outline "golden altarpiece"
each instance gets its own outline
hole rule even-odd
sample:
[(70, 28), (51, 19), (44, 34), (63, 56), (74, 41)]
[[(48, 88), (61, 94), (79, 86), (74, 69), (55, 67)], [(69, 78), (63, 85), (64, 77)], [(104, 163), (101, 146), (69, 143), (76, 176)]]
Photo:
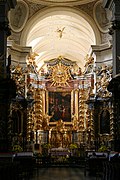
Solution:
[(8, 126), (10, 141), (14, 144), (18, 141), (26, 149), (35, 148), (39, 149), (42, 144), (49, 143), (53, 148), (64, 147), (69, 147), (71, 143), (76, 143), (79, 147), (82, 145), (87, 149), (92, 149), (97, 147), (101, 142), (109, 144), (114, 139), (113, 106), (110, 100), (112, 95), (108, 92), (107, 87), (112, 75), (112, 67), (106, 65), (97, 67), (95, 67), (94, 57), (86, 55), (86, 62), (84, 72), (82, 70), (75, 62), (60, 56), (57, 58), (44, 62), (44, 64), (38, 72), (35, 62), (35, 54), (33, 54), (28, 58), (27, 67), (21, 67), (20, 64), (11, 67), (11, 75), (13, 79), (15, 79), (17, 86), (17, 92), (16, 99), (13, 100), (11, 104)]

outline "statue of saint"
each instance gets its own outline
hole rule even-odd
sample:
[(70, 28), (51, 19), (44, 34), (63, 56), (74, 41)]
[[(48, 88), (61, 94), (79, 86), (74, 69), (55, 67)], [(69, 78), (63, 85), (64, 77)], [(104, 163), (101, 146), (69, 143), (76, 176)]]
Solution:
[(78, 120), (76, 115), (74, 113), (72, 116), (73, 129), (77, 130), (78, 128)]
[(47, 114), (46, 113), (43, 117), (42, 126), (44, 130), (48, 130), (49, 128), (49, 123), (51, 116), (50, 116)]

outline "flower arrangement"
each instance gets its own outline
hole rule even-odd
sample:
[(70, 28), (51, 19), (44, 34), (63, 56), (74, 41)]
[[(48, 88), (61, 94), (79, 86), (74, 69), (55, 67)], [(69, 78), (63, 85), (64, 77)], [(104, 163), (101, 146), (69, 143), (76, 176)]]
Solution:
[(49, 143), (44, 143), (46, 144), (42, 144), (42, 155), (44, 156), (48, 156), (49, 148), (50, 150), (51, 146)]
[(72, 149), (77, 149), (78, 148), (77, 144), (71, 143), (73, 144), (70, 144), (69, 148)]
[(98, 150), (98, 152), (104, 152), (108, 151), (108, 149), (105, 145), (101, 145), (101, 146)]
[(43, 144), (42, 143), (42, 148), (46, 149), (50, 149), (51, 148), (51, 144), (47, 143)]
[(14, 145), (12, 149), (13, 152), (22, 152), (23, 150), (21, 146), (19, 145)]

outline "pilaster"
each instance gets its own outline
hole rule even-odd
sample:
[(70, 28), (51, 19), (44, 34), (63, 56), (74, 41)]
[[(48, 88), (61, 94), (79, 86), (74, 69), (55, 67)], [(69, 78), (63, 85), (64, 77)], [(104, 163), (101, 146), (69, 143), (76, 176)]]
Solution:
[(7, 130), (9, 109), (10, 99), (14, 96), (15, 96), (16, 87), (14, 81), (13, 82), (10, 78), (10, 70), (11, 60), (11, 56), (8, 57), (10, 58), (6, 58), (7, 46), (7, 38), (10, 34), (10, 31), (9, 24), (7, 16), (8, 16), (8, 11), (12, 8), (14, 8), (16, 4), (16, 0), (0, 0), (0, 151), (7, 151), (8, 149), (9, 144), (8, 141)]
[(10, 9), (15, 7), (16, 1), (17, 0), (10, 0), (4, 1), (6, 0), (0, 0), (0, 79), (5, 78), (6, 78), (6, 64), (7, 66), (6, 57), (7, 42), (7, 38), (10, 34), (10, 31), (8, 19), (8, 12)]
[(112, 11), (111, 28), (110, 26), (109, 32), (112, 36), (113, 40), (113, 77), (117, 74), (119, 74), (120, 72), (120, 1), (118, 0), (104, 0), (103, 3), (104, 8), (107, 8)]
[(113, 77), (108, 86), (108, 89), (111, 93), (112, 91), (112, 101), (114, 109), (113, 108), (114, 124), (114, 149), (115, 151), (119, 151), (120, 149), (120, 1), (118, 0), (104, 0), (103, 3), (104, 8), (107, 8), (111, 10), (112, 12), (111, 27), (109, 32), (112, 36), (113, 42)]

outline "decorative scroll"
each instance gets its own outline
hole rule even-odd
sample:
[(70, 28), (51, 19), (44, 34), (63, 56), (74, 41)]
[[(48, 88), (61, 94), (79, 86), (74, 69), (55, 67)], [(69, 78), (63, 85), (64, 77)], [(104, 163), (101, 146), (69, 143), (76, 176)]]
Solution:
[(60, 61), (63, 65), (68, 66), (72, 66), (76, 64), (76, 62), (74, 61), (72, 61), (61, 56), (58, 56), (60, 57), (47, 61), (45, 61), (45, 65), (46, 64), (49, 66), (54, 66), (57, 65)]
[(80, 79), (78, 78), (82, 75), (82, 71), (81, 68), (77, 65), (75, 61), (72, 61), (62, 57), (63, 56), (59, 56), (58, 58), (50, 60), (51, 61), (45, 61), (45, 63), (41, 68), (39, 71), (39, 73), (41, 76), (41, 77), (43, 80), (46, 79), (52, 82), (51, 86), (55, 86), (62, 87), (69, 86), (69, 81), (72, 79)]
[(85, 69), (84, 74), (94, 73), (93, 72), (93, 68), (94, 58), (91, 56), (90, 56), (87, 54), (85, 58), (85, 63), (86, 61), (85, 65)]
[(98, 67), (98, 69), (96, 71), (97, 77), (97, 81), (96, 85), (97, 89), (97, 95), (102, 98), (104, 98), (111, 97), (111, 93), (107, 90), (107, 87), (112, 77), (112, 68), (111, 66), (107, 66), (103, 65), (102, 67)]

